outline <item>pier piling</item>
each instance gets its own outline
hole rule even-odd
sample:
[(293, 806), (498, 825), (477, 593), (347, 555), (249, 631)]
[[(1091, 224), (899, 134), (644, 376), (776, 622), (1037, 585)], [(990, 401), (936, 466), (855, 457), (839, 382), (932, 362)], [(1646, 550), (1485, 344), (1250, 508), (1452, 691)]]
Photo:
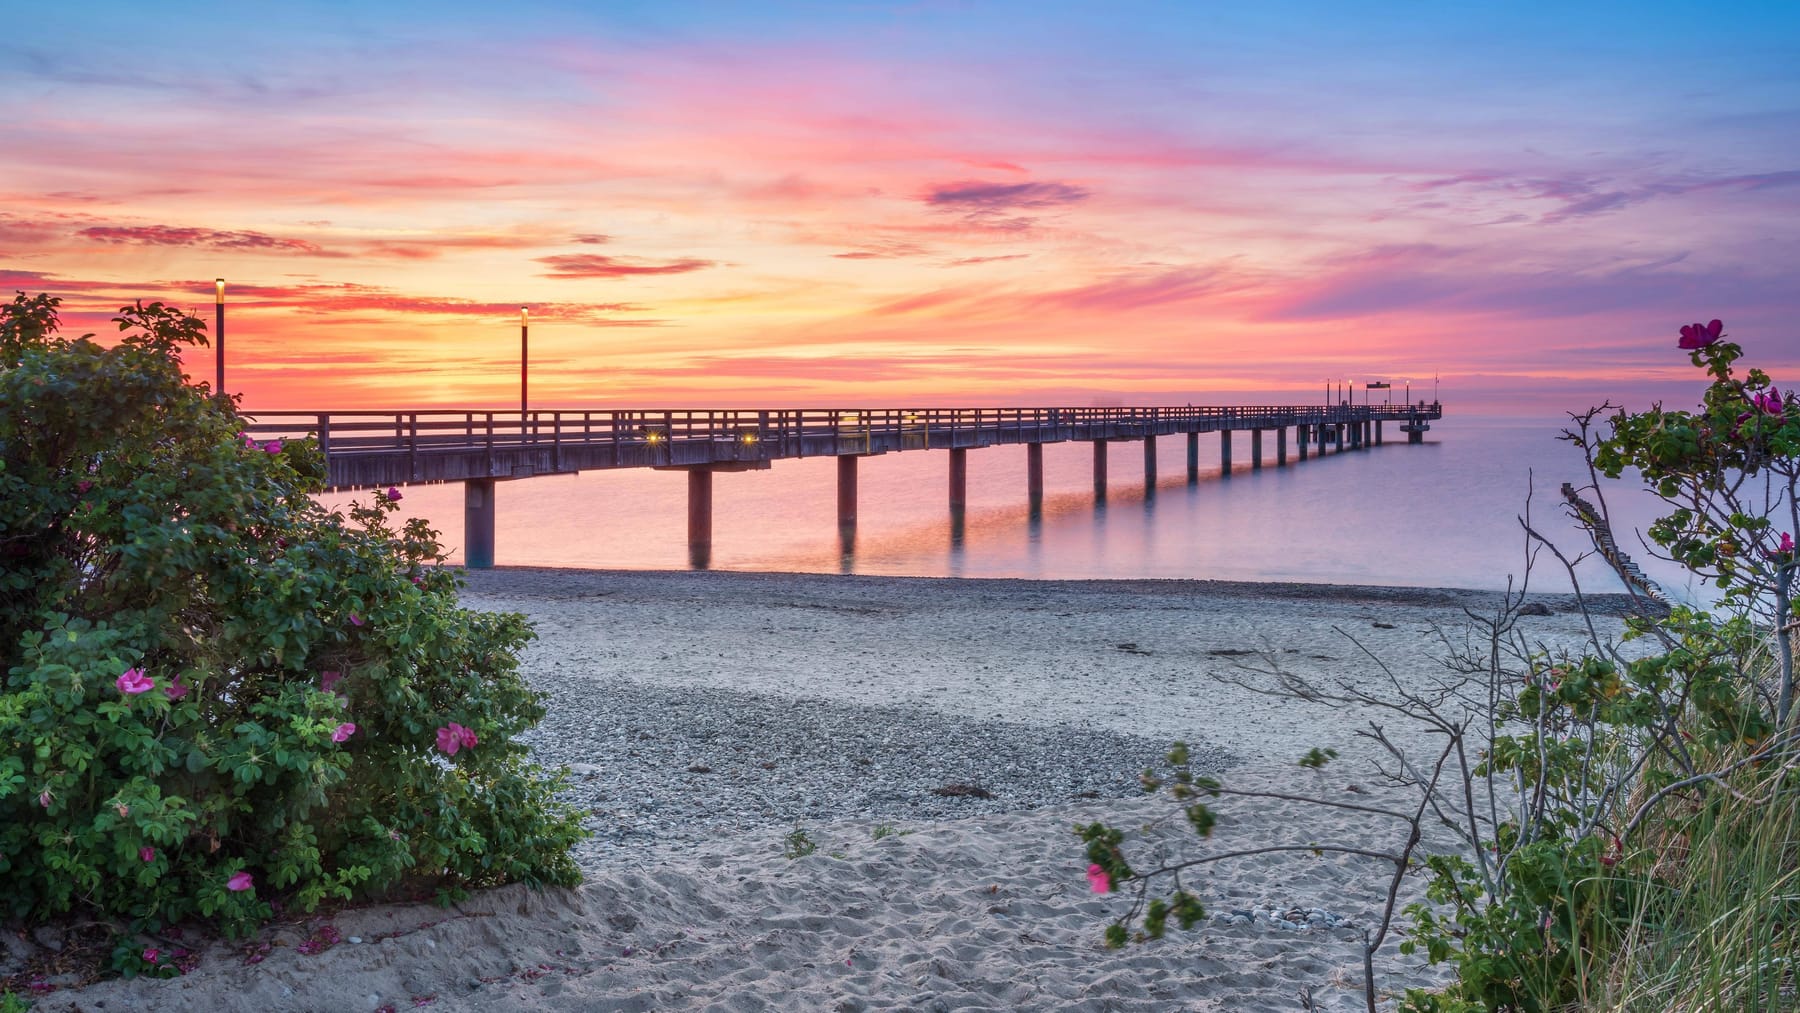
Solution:
[(494, 566), (496, 519), (495, 496), (496, 481), (490, 477), (465, 481), (465, 507), (464, 562), (469, 569), (486, 569)]
[(845, 455), (837, 458), (837, 502), (838, 524), (841, 539), (848, 543), (853, 543), (858, 519), (858, 464), (860, 457), (856, 455)]
[(688, 538), (690, 566), (695, 569), (709, 568), (712, 537), (713, 505), (712, 500), (713, 474), (710, 468), (695, 468), (688, 471)]

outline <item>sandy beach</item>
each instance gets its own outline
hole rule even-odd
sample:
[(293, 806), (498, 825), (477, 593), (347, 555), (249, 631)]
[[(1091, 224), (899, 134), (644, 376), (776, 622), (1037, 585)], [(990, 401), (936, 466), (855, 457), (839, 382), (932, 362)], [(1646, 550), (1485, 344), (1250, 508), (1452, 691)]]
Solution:
[[(255, 945), (212, 945), (192, 974), (170, 981), (109, 982), (40, 996), (36, 1010), (637, 1010), (1361, 1010), (1361, 940), (1386, 890), (1378, 862), (1305, 852), (1209, 865), (1196, 884), (1211, 917), (1194, 931), (1118, 951), (1103, 949), (1100, 933), (1129, 897), (1090, 892), (1073, 825), (1102, 819), (1132, 831), (1133, 846), (1177, 854), (1323, 841), (1392, 848), (1400, 829), (1376, 818), (1269, 799), (1223, 799), (1213, 840), (1197, 842), (1172, 803), (1138, 793), (1135, 773), (1179, 738), (1231, 786), (1368, 802), (1388, 793), (1370, 767), (1369, 712), (1276, 699), (1233, 684), (1272, 662), (1300, 676), (1424, 686), (1443, 676), (1444, 641), (1468, 625), (1465, 610), (1491, 614), (1497, 595), (1452, 590), (1197, 582), (1051, 582), (725, 573), (640, 573), (505, 569), (472, 574), (463, 600), (472, 608), (525, 612), (540, 634), (525, 656), (526, 675), (550, 698), (550, 715), (530, 741), (546, 762), (576, 769), (569, 798), (589, 813), (582, 888), (538, 893), (512, 886), (452, 906), (393, 905), (335, 913), (272, 927)], [(1532, 638), (1575, 643), (1586, 629), (1567, 599), (1546, 597), (1552, 615), (1527, 620)], [(1392, 990), (1434, 979), (1390, 942), (1376, 956), (1377, 980)], [(1320, 773), (1295, 765), (1309, 747), (1338, 749), (1343, 759)], [(328, 925), (344, 940), (319, 951), (298, 945)], [(1404, 743), (1414, 731), (1387, 720), (1388, 733)], [(950, 785), (981, 787), (981, 793), (936, 793)]]

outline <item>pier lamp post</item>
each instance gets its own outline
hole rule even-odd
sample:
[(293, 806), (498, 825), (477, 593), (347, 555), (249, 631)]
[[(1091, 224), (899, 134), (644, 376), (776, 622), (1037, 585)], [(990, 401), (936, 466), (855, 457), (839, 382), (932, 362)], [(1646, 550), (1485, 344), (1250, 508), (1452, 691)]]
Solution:
[(216, 373), (215, 396), (221, 397), (225, 395), (224, 385), (225, 381), (225, 321), (224, 278), (215, 278), (215, 326), (216, 348)]
[(528, 321), (529, 313), (528, 306), (521, 305), (520, 310), (521, 370), (521, 426), (524, 426), (528, 403)]

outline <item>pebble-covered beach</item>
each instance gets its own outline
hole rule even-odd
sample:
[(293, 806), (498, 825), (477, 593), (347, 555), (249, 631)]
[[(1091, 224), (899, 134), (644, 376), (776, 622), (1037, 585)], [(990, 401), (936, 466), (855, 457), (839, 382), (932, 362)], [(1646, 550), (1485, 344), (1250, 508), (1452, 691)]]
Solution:
[[(1370, 718), (1402, 745), (1423, 741), (1391, 716), (1339, 705), (1307, 705), (1246, 689), (1267, 668), (1370, 688), (1434, 686), (1446, 645), (1497, 597), (1469, 591), (1187, 582), (1034, 582), (722, 573), (627, 573), (508, 569), (471, 574), (463, 599), (470, 608), (523, 612), (539, 631), (522, 664), (550, 711), (528, 740), (541, 762), (573, 769), (565, 799), (582, 809), (593, 835), (578, 854), (589, 880), (580, 889), (539, 894), (512, 886), (452, 906), (394, 905), (321, 916), (346, 940), (320, 952), (299, 946), (311, 922), (270, 930), (265, 957), (253, 966), (221, 943), (193, 974), (168, 982), (110, 982), (45, 998), (44, 1011), (435, 1008), (458, 1010), (941, 1010), (1246, 1011), (1363, 1009), (1361, 939), (1378, 920), (1392, 866), (1309, 847), (1331, 841), (1382, 851), (1401, 840), (1393, 821), (1305, 800), (1378, 802), (1390, 796), (1371, 766)], [(1296, 850), (1211, 864), (1191, 876), (1209, 915), (1194, 931), (1112, 952), (1099, 945), (1104, 924), (1130, 906), (1129, 894), (1092, 892), (1073, 825), (1098, 820), (1119, 826), (1144, 861), (1281, 845)], [(1140, 793), (1136, 774), (1180, 738), (1193, 746), (1196, 772), (1217, 772), (1227, 784), (1292, 798), (1222, 798), (1212, 839), (1198, 842), (1172, 803)], [(1569, 600), (1551, 596), (1525, 631), (1542, 643), (1574, 643), (1585, 631)], [(1390, 990), (1436, 979), (1390, 941), (1376, 954), (1377, 983)], [(1311, 747), (1338, 749), (1341, 760), (1318, 772), (1295, 763)]]

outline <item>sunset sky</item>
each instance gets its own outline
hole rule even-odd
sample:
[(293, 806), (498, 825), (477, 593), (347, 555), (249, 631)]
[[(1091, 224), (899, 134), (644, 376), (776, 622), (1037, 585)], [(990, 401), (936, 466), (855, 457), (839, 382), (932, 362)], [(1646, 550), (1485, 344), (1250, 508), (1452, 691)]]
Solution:
[[(228, 385), (252, 409), (518, 405), (518, 306), (530, 304), (533, 407), (1019, 404), (1317, 399), (1326, 379), (1405, 381), (1481, 411), (1552, 411), (1602, 397), (1692, 399), (1694, 372), (1674, 347), (1679, 324), (1717, 316), (1781, 380), (1800, 360), (1800, 4), (1770, 3), (1454, 4), (1424, 3), (542, 3), (44, 4), (0, 45), (0, 279), (6, 288), (63, 295), (68, 329), (103, 331), (117, 306), (141, 296), (212, 312), (213, 278), (228, 279)], [(211, 350), (188, 356), (195, 377), (213, 377)]]

